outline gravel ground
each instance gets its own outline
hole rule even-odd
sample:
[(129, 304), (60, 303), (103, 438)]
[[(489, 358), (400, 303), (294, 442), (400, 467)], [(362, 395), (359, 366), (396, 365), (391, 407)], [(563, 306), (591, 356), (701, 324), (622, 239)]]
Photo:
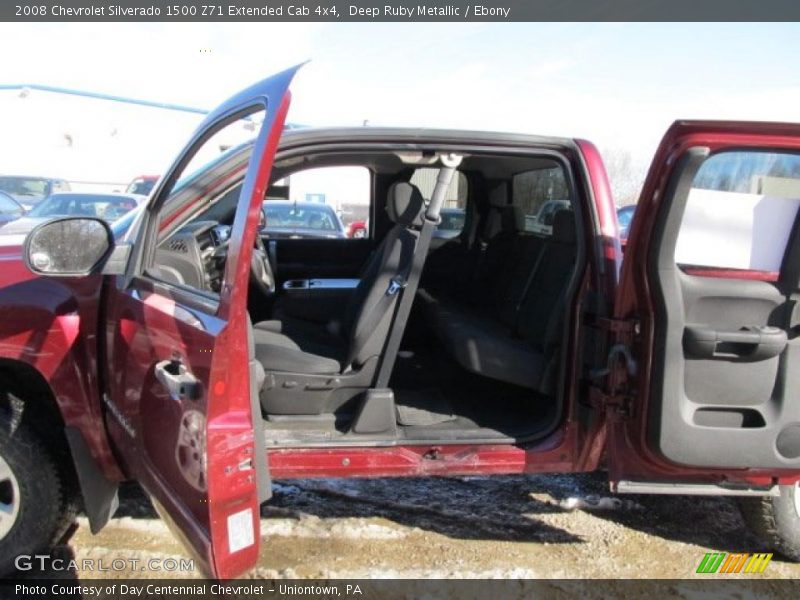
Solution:
[[(274, 498), (262, 508), (262, 551), (257, 569), (248, 576), (258, 578), (614, 578), (702, 578), (694, 572), (703, 555), (708, 551), (749, 552), (765, 550), (745, 529), (734, 500), (724, 498), (636, 496), (609, 497), (604, 479), (598, 475), (539, 475), (531, 476), (385, 479), (299, 480), (274, 483)], [(139, 488), (130, 485), (123, 489), (119, 514), (98, 536), (91, 536), (84, 520), (67, 550), (77, 558), (102, 558), (106, 563), (115, 558), (185, 557), (183, 549), (157, 517)], [(800, 566), (775, 558), (759, 578), (800, 578)], [(172, 577), (198, 577), (197, 573), (175, 572)], [(145, 576), (149, 574), (120, 572), (114, 577)], [(78, 578), (97, 576), (85, 571)]]

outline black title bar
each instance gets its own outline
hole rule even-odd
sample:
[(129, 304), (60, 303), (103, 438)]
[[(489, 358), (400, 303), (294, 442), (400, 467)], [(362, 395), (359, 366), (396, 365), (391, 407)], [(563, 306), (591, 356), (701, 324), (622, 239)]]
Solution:
[(509, 0), (473, 2), (463, 0), (435, 1), (305, 0), (237, 0), (231, 1), (197, 0), (84, 0), (38, 1), (4, 0), (0, 4), (0, 21), (53, 22), (112, 22), (156, 21), (192, 22), (430, 22), (547, 21), (599, 22), (624, 21), (632, 22), (643, 21), (800, 21), (800, 0)]

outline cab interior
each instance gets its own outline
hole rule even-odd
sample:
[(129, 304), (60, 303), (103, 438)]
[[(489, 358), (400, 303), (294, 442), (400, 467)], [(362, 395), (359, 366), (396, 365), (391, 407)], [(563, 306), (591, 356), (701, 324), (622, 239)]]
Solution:
[[(288, 447), (455, 443), (500, 443), (531, 441), (551, 433), (561, 421), (569, 318), (586, 255), (578, 232), (583, 219), (570, 166), (563, 154), (551, 148), (499, 151), (490, 147), (382, 144), (377, 147), (278, 153), (267, 199), (285, 194), (295, 174), (311, 169), (360, 166), (369, 174), (368, 234), (360, 238), (271, 236), (268, 227), (261, 231), (263, 254), (274, 280), (270, 292), (251, 281), (248, 308), (253, 325), (250, 338), (267, 447)], [(445, 194), (443, 209), (459, 226), (435, 230), (423, 257), (419, 257), (421, 231), (441, 167), (441, 152), (457, 152), (462, 160)], [(238, 193), (232, 187), (191, 222), (231, 225)], [(181, 272), (171, 253), (175, 238), (193, 228), (191, 223), (159, 245), (157, 263)], [(541, 204), (555, 199), (567, 202), (546, 225), (535, 221)], [(413, 303), (407, 316), (398, 311), (404, 295), (413, 291)], [(200, 265), (205, 282), (212, 267)]]

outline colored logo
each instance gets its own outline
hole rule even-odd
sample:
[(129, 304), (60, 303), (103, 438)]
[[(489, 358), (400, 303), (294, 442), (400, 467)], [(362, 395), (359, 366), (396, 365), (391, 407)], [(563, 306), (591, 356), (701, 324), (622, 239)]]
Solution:
[(764, 572), (773, 555), (772, 553), (757, 553), (753, 554), (745, 553), (706, 553), (695, 572), (705, 574), (712, 574), (716, 573), (723, 574), (760, 573)]

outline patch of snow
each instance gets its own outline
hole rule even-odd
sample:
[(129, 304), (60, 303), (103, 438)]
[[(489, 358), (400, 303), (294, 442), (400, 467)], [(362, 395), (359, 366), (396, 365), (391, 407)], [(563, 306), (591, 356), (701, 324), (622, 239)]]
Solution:
[(614, 497), (602, 497), (594, 495), (588, 495), (584, 497), (573, 496), (559, 501), (558, 504), (561, 508), (569, 510), (643, 510), (643, 506), (631, 500)]
[(301, 489), (294, 485), (287, 484), (276, 482), (272, 482), (272, 488), (273, 492), (283, 495), (295, 495), (301, 493)]
[(374, 523), (366, 519), (325, 520), (315, 517), (310, 517), (297, 520), (289, 519), (261, 519), (261, 536), (272, 536), (327, 539), (332, 538), (385, 540), (406, 538), (407, 532), (400, 529)]
[[(159, 519), (150, 519), (126, 517), (112, 518), (106, 526), (112, 528), (117, 527), (140, 532), (156, 534), (171, 534), (165, 523)], [(88, 518), (82, 516), (77, 518), (78, 524), (82, 527), (89, 528)]]

